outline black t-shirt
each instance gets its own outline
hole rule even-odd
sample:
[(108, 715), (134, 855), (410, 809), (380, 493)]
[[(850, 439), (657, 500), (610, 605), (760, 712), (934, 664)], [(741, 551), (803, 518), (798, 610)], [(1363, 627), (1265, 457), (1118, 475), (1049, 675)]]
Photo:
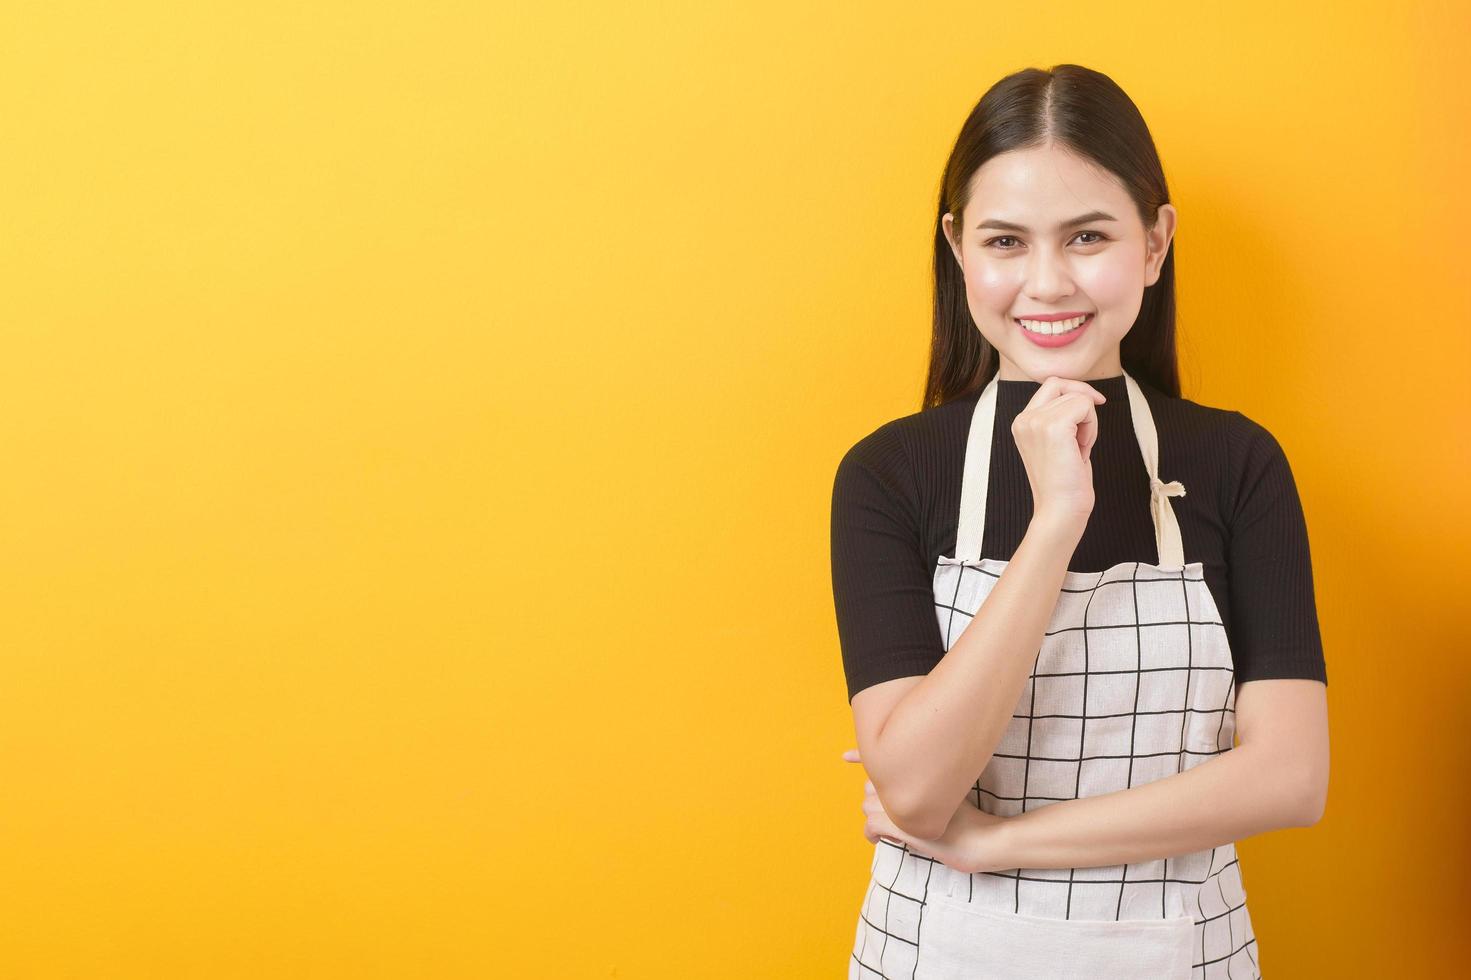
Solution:
[[(1296, 486), (1283, 450), (1269, 431), (1243, 414), (1170, 397), (1136, 376), (1155, 419), (1159, 441), (1159, 479), (1182, 482), (1187, 495), (1168, 498), (1179, 523), (1186, 563), (1202, 562), (1206, 581), (1223, 618), (1238, 682), (1269, 678), (1327, 678), (1315, 603), (1306, 524)], [(954, 557), (965, 447), (979, 392), (886, 423), (851, 447), (837, 467), (832, 496), (831, 551), (834, 603), (849, 700), (861, 689), (890, 679), (927, 674), (946, 653), (936, 614), (932, 580), (939, 555)], [(1069, 571), (1097, 572), (1129, 560), (1158, 565), (1148, 476), (1132, 426), (1125, 376), (1090, 381), (1108, 400), (1096, 409), (1100, 428), (1091, 453), (1096, 504), (1069, 564)], [(1041, 386), (1037, 382), (999, 380), (982, 557), (1011, 560), (1033, 516), (1030, 485), (1009, 427)]]

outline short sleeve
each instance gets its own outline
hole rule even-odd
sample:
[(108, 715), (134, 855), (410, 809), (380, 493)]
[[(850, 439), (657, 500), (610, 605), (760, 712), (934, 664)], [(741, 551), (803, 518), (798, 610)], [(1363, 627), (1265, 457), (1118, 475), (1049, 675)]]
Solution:
[(927, 674), (946, 653), (934, 608), (932, 573), (926, 566), (912, 471), (892, 423), (859, 442), (839, 461), (833, 486), (831, 520), (831, 553), (833, 597), (849, 702), (861, 689), (895, 678)]
[(1231, 440), (1235, 486), (1227, 561), (1230, 598), (1230, 639), (1237, 682), (1274, 678), (1308, 678), (1328, 682), (1317, 613), (1306, 521), (1294, 478), (1282, 447), (1266, 428), (1234, 411), (1236, 429)]

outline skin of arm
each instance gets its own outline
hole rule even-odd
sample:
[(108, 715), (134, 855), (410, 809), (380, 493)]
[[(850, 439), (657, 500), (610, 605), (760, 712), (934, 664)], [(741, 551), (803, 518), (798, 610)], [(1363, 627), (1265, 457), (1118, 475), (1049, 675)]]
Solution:
[(1143, 785), (1094, 797), (1059, 802), (980, 827), (975, 836), (975, 870), (1089, 867), (1143, 861), (1210, 848), (1274, 829), (1311, 826), (1321, 818), (1326, 805), (1329, 764), (1326, 685), (1311, 679), (1273, 679), (1240, 683), (1237, 692), (1236, 717), (1240, 745), (1188, 770)]
[(1071, 556), (1086, 526), (1086, 516), (1038, 512), (1034, 516), (1022, 541), (974, 619), (928, 675), (890, 680), (859, 692), (852, 701), (859, 750), (869, 777), (895, 825), (917, 838), (934, 839), (945, 833), (964, 798), (988, 763), (1009, 722), (1030, 673), (1058, 598)]
[(1143, 785), (1092, 797), (1049, 804), (1013, 817), (999, 818), (966, 803), (956, 811), (940, 838), (928, 840), (914, 837), (884, 818), (873, 801), (865, 804), (874, 833), (902, 840), (916, 850), (964, 870), (979, 872), (1026, 868), (1092, 867), (1150, 860), (1209, 848), (1275, 829), (1310, 826), (1320, 820), (1326, 806), (1329, 766), (1326, 685), (1314, 679), (1266, 679), (1241, 683), (1237, 689), (1236, 717), (1239, 746), (1187, 770)]

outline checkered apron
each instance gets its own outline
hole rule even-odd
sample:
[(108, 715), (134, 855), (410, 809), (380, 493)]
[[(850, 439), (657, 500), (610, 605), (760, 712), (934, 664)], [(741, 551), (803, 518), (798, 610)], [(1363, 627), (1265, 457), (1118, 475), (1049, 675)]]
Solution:
[[(988, 813), (1010, 816), (1063, 800), (1094, 796), (1148, 783), (1207, 761), (1233, 747), (1235, 690), (1232, 654), (1200, 562), (1185, 564), (1179, 528), (1169, 498), (1185, 494), (1183, 485), (1159, 481), (1157, 431), (1139, 384), (1125, 372), (1131, 418), (1149, 476), (1159, 566), (1127, 561), (1097, 572), (1067, 572), (1035, 663), (1003, 738), (970, 793), (970, 802)], [(1235, 844), (1124, 865), (966, 873), (882, 838), (876, 849), (850, 961), (849, 980), (880, 977), (892, 980), (1054, 980), (1142, 980), (1250, 980), (1261, 976)], [(994, 378), (977, 400), (966, 448), (955, 558), (940, 557), (934, 575), (935, 607), (947, 650), (955, 643), (1008, 564), (981, 556), (997, 388)]]

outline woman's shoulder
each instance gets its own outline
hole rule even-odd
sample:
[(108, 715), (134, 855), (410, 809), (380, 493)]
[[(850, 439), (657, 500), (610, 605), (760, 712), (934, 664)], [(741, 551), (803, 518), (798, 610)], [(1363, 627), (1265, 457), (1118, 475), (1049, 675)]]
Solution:
[(1265, 424), (1239, 410), (1212, 405), (1188, 398), (1167, 395), (1144, 382), (1140, 382), (1160, 432), (1162, 460), (1175, 458), (1194, 471), (1206, 466), (1224, 493), (1223, 501), (1227, 514), (1237, 509), (1245, 495), (1266, 487), (1279, 487), (1292, 478), (1284, 447)]
[(835, 498), (866, 507), (883, 507), (892, 512), (902, 512), (911, 523), (921, 521), (939, 488), (958, 482), (964, 450), (979, 391), (936, 406), (889, 419), (872, 428), (850, 445), (839, 460), (834, 482)]
[(1238, 410), (1208, 404), (1186, 397), (1168, 395), (1141, 379), (1139, 384), (1162, 431), (1195, 438), (1210, 437), (1226, 441), (1234, 447), (1243, 447), (1261, 443), (1276, 443), (1272, 433), (1261, 423)]
[(939, 405), (890, 419), (877, 425), (850, 445), (840, 460), (839, 469), (863, 468), (881, 474), (913, 474), (917, 465), (932, 465), (949, 457), (943, 450), (964, 444), (979, 392), (975, 392)]

